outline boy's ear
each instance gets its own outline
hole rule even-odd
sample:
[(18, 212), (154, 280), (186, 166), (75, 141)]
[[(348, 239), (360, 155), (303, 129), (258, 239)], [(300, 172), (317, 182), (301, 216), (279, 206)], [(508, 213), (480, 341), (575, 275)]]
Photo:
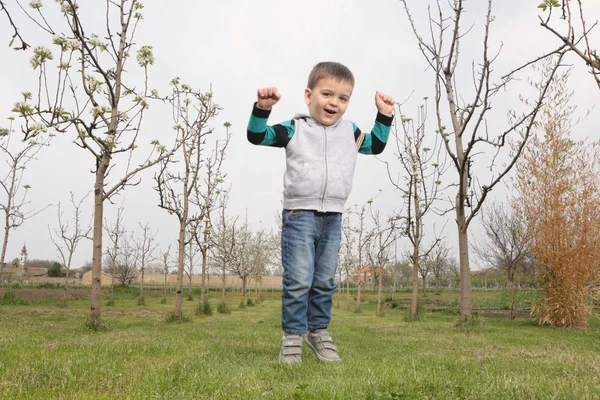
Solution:
[(310, 105), (312, 96), (312, 93), (310, 88), (305, 88), (305, 91), (304, 95), (305, 101), (307, 105)]

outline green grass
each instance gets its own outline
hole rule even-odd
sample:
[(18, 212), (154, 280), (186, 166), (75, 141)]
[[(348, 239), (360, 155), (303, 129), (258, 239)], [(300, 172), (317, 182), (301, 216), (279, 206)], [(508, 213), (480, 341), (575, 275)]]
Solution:
[[(51, 302), (0, 305), (0, 399), (42, 399), (55, 398), (84, 399), (150, 398), (241, 399), (600, 399), (600, 324), (596, 317), (588, 330), (561, 330), (537, 325), (534, 321), (484, 318), (476, 326), (456, 328), (457, 315), (448, 313), (428, 313), (423, 321), (404, 322), (405, 308), (386, 309), (384, 318), (375, 317), (374, 302), (363, 304), (361, 313), (345, 310), (345, 296), (340, 297), (341, 307), (333, 309), (334, 317), (330, 329), (344, 361), (340, 364), (320, 364), (305, 345), (302, 365), (287, 368), (277, 364), (280, 341), (280, 302), (273, 293), (254, 307), (237, 308), (241, 298), (228, 294), (230, 314), (194, 315), (195, 302), (183, 302), (186, 323), (167, 322), (169, 313), (173, 311), (173, 299), (162, 305), (160, 295), (146, 296), (146, 306), (138, 306), (136, 297), (127, 292), (122, 298), (116, 292), (115, 306), (102, 308), (105, 330), (96, 332), (85, 328), (90, 306), (88, 300), (71, 300), (64, 309)], [(210, 297), (214, 309), (220, 299)]]

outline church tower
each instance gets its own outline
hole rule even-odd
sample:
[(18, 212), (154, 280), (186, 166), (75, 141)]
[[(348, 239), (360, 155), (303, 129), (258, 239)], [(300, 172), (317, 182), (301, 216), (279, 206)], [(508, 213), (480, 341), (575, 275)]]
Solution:
[(20, 267), (25, 267), (25, 265), (27, 261), (27, 249), (25, 243), (20, 254)]

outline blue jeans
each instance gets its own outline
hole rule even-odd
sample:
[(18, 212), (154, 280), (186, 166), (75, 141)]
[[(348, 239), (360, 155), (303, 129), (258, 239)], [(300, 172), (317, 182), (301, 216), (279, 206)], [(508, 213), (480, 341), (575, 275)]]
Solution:
[(283, 210), (282, 217), (282, 262), (283, 266), (282, 319), (282, 327), (285, 332), (293, 334), (305, 334), (307, 330), (326, 329), (331, 319), (332, 296), (336, 288), (334, 280), (338, 262), (338, 256), (341, 240), (341, 213), (324, 213), (306, 210), (299, 210), (293, 211)]

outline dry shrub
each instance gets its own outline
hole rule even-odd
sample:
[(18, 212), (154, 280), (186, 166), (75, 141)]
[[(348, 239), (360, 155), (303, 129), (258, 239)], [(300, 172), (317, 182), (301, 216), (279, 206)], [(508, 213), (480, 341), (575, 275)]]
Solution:
[(528, 148), (524, 152), (518, 171), (517, 187), (519, 192), (520, 206), (526, 220), (531, 240), (531, 251), (534, 258), (542, 292), (541, 301), (533, 309), (541, 324), (549, 324), (555, 327), (586, 327), (591, 310), (589, 296), (598, 282), (600, 253), (600, 226), (599, 143), (577, 142), (570, 139), (571, 115), (575, 109), (569, 102), (572, 93), (566, 89), (567, 74), (554, 81), (550, 101), (544, 106), (539, 134), (532, 138)]

